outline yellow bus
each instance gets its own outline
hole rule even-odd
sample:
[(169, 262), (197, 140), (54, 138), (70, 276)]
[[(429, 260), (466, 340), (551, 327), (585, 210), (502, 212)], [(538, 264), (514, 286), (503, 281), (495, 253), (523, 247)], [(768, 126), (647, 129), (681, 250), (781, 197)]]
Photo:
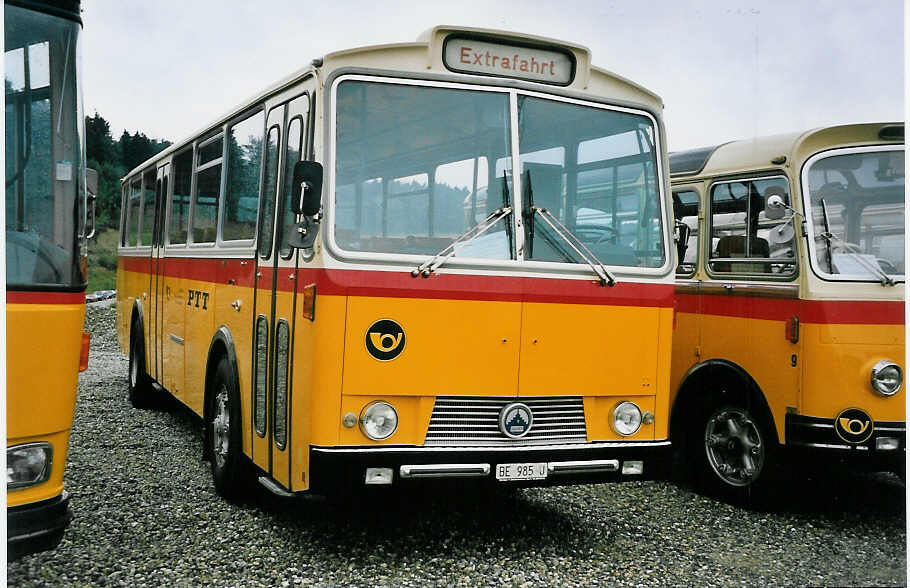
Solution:
[(6, 193), (5, 197), (6, 361), (6, 457), (7, 555), (12, 558), (57, 546), (71, 518), (68, 493), (64, 489), (63, 478), (73, 418), (79, 372), (88, 364), (88, 335), (83, 333), (86, 279), (85, 234), (86, 169), (81, 96), (80, 46), (81, 22), (78, 1), (55, 3), (6, 0), (4, 5)]
[(789, 464), (800, 467), (830, 459), (834, 467), (895, 471), (903, 476), (905, 455), (905, 397), (902, 384), (905, 357), (904, 126), (899, 123), (838, 125), (799, 133), (751, 139), (670, 155), (674, 214), (679, 233), (672, 371), (672, 438), (684, 446), (704, 485), (738, 500), (761, 496)]
[(534, 485), (643, 479), (663, 475), (670, 446), (667, 440), (673, 287), (669, 186), (661, 99), (634, 83), (591, 65), (589, 51), (582, 46), (514, 33), (438, 26), (414, 42), (352, 49), (327, 54), (144, 163), (125, 177), (117, 285), (118, 329), (122, 349), (129, 355), (129, 398), (141, 407), (164, 389), (202, 418), (215, 487), (225, 497), (237, 497), (251, 478), (278, 494), (345, 492), (362, 487), (403, 487), (436, 478), (467, 478), (491, 485)]

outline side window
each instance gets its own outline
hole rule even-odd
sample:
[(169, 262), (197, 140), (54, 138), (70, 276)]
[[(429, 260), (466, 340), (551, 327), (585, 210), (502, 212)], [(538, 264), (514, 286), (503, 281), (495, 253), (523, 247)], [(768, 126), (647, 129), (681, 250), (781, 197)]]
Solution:
[(784, 177), (739, 180), (716, 183), (711, 187), (711, 244), (708, 263), (709, 270), (714, 273), (793, 275), (796, 269), (794, 230), (779, 230), (782, 225), (791, 224), (792, 229), (792, 221), (769, 220), (765, 213), (765, 203), (769, 188), (783, 190), (785, 203), (790, 204), (789, 185)]
[(284, 193), (282, 201), (283, 210), (280, 217), (280, 255), (286, 259), (291, 257), (292, 249), (288, 242), (289, 237), (296, 219), (290, 200), (294, 165), (303, 158), (306, 135), (308, 111), (308, 96), (304, 95), (293, 100), (288, 104), (289, 114), (289, 121), (287, 126), (285, 154)]
[(221, 178), (223, 149), (223, 137), (220, 135), (199, 144), (197, 148), (197, 159), (195, 171), (195, 195), (192, 225), (192, 243), (214, 243), (216, 239), (216, 225)]
[(129, 201), (127, 223), (128, 227), (127, 232), (127, 240), (126, 244), (129, 246), (134, 246), (138, 245), (140, 220), (141, 198), (141, 181), (138, 177), (131, 180), (130, 184)]
[(126, 183), (121, 186), (121, 207), (120, 230), (120, 246), (127, 246), (128, 240), (129, 216), (128, 218), (130, 188), (128, 183)]
[[(269, 258), (272, 248), (275, 201), (277, 188), (279, 153), (280, 127), (276, 124), (270, 124), (266, 138), (264, 172), (265, 176), (263, 181), (262, 202), (260, 217), (259, 246), (259, 255), (263, 258)], [(274, 120), (279, 124), (283, 114), (282, 109), (273, 109), (269, 119), (269, 124)]]
[(266, 429), (266, 402), (268, 367), (268, 339), (269, 335), (268, 320), (264, 315), (259, 315), (256, 325), (255, 342), (256, 354), (254, 360), (254, 426), (257, 433), (260, 437), (264, 437)]
[(222, 239), (226, 241), (254, 239), (257, 219), (259, 182), (262, 159), (262, 138), (264, 126), (264, 115), (261, 111), (231, 126), (227, 136), (228, 145), (227, 181), (225, 192), (225, 206), (222, 221)]
[(192, 170), (193, 152), (191, 147), (174, 157), (174, 186), (170, 209), (170, 216), (168, 232), (168, 243), (173, 244), (185, 244), (187, 239)]
[(673, 192), (674, 219), (676, 224), (678, 263), (676, 270), (677, 277), (691, 277), (695, 273), (697, 266), (699, 194), (693, 189), (681, 189)]
[(151, 246), (153, 243), (157, 199), (156, 170), (153, 168), (143, 173), (142, 208), (142, 214), (141, 235), (140, 244), (146, 246)]

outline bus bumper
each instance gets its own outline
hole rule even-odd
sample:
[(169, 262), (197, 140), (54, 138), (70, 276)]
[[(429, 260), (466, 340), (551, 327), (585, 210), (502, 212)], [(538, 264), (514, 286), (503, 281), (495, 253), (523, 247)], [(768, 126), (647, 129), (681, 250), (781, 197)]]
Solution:
[(72, 519), (72, 514), (69, 509), (69, 495), (65, 490), (62, 495), (40, 502), (7, 508), (7, 540), (8, 556), (10, 560), (30, 554), (55, 548), (61, 541), (64, 531)]
[(792, 414), (787, 414), (786, 418), (787, 448), (797, 456), (812, 457), (802, 463), (823, 462), (827, 465), (834, 461), (851, 468), (867, 471), (902, 471), (905, 463), (906, 439), (906, 422), (876, 422), (869, 438), (860, 443), (850, 444), (840, 438), (835, 431), (834, 419), (830, 419)]
[[(434, 479), (457, 478), (474, 480), (479, 484), (507, 484), (519, 487), (545, 486), (660, 479), (667, 478), (671, 459), (671, 445), (669, 441), (652, 442), (610, 442), (573, 445), (509, 447), (410, 447), (394, 446), (372, 447), (310, 447), (310, 490), (319, 493), (328, 493), (359, 486), (399, 486), (417, 484)], [(532, 464), (536, 475), (543, 478), (500, 481), (506, 464), (513, 464), (510, 470), (514, 473), (516, 464)]]

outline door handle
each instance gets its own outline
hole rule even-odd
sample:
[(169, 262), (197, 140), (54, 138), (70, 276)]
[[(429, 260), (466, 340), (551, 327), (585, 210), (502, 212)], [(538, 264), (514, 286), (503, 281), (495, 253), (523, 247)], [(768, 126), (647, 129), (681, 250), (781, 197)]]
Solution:
[(240, 312), (242, 304), (241, 300), (237, 299), (232, 302), (231, 305), (235, 310), (235, 311)]

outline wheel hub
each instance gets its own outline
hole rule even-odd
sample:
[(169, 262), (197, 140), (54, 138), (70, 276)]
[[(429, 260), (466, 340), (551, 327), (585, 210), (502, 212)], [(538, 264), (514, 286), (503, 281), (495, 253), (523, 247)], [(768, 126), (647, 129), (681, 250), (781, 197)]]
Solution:
[(223, 468), (226, 463), (229, 448), (230, 436), (230, 425), (229, 398), (227, 389), (223, 387), (215, 397), (212, 425), (212, 443), (213, 455), (219, 468)]
[(762, 470), (765, 455), (761, 434), (757, 425), (745, 410), (740, 408), (725, 408), (714, 414), (708, 421), (705, 431), (704, 444), (709, 463), (716, 474), (728, 485), (739, 487), (750, 485)]

